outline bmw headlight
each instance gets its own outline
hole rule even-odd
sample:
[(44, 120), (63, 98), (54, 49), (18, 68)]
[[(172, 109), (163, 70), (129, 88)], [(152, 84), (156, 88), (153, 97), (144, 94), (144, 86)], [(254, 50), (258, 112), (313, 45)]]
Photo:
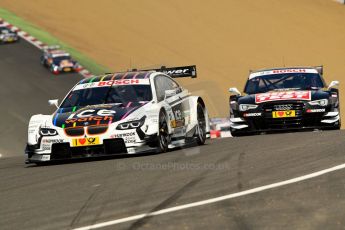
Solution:
[(140, 119), (141, 120), (136, 120), (122, 123), (117, 126), (116, 129), (119, 130), (135, 129), (140, 127), (144, 124), (146, 117), (147, 116), (145, 116)]
[(39, 132), (41, 136), (54, 136), (58, 134), (56, 130), (55, 129), (47, 128), (40, 128)]
[(328, 99), (320, 99), (322, 100), (317, 100), (308, 102), (309, 104), (315, 106), (315, 105), (322, 106), (327, 106), (328, 104)]
[(245, 111), (253, 109), (255, 109), (259, 106), (258, 105), (252, 104), (240, 104), (239, 106), (239, 110), (241, 111)]

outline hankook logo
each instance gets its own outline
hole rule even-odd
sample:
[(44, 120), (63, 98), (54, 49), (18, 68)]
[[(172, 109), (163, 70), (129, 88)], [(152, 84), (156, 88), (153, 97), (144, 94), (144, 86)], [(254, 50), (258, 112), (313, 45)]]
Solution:
[(292, 109), (292, 105), (290, 104), (286, 104), (288, 105), (274, 105), (274, 109), (280, 111), (291, 110)]

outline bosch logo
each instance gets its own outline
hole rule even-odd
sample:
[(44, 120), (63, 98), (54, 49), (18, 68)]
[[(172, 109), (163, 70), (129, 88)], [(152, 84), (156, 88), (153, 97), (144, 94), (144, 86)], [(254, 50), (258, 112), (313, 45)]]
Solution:
[(290, 104), (286, 105), (274, 105), (274, 109), (277, 110), (281, 111), (290, 110), (292, 109), (292, 105)]

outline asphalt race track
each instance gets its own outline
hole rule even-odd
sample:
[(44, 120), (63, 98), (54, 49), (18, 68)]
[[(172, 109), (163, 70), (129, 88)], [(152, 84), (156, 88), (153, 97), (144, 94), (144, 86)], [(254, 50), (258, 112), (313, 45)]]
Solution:
[(1, 115), (0, 136), (0, 154), (4, 157), (16, 155), (23, 155), (27, 136), (27, 129), (30, 116), (36, 114), (50, 114), (54, 112), (54, 108), (48, 106), (47, 100), (57, 98), (62, 99), (71, 87), (83, 77), (77, 74), (65, 74), (56, 76), (52, 74), (40, 64), (41, 51), (22, 39), (19, 43), (4, 45), (0, 45), (0, 107)]
[[(159, 154), (62, 163), (39, 167), (32, 165), (25, 165), (22, 152), (26, 137), (26, 125), (31, 114), (52, 112), (52, 108), (48, 108), (46, 102), (48, 98), (62, 97), (79, 77), (74, 75), (53, 76), (38, 64), (39, 51), (22, 41), (21, 43), (7, 46), (0, 46), (1, 94), (1, 150), (9, 152), (8, 157), (0, 158), (0, 229), (72, 229), (157, 211), (177, 206), (235, 193), (287, 180), (323, 170), (345, 163), (345, 133), (341, 131), (307, 132), (266, 135), (210, 140), (203, 147), (192, 147)], [(149, 216), (108, 226), (100, 229), (345, 229), (345, 169), (341, 169), (309, 179), (243, 196), (154, 216)]]

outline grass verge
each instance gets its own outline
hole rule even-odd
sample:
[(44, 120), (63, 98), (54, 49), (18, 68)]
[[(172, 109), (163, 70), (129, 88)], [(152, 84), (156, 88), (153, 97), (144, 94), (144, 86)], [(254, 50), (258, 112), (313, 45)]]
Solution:
[(82, 65), (94, 74), (99, 75), (97, 74), (102, 74), (106, 72), (112, 72), (108, 68), (97, 63), (93, 60), (65, 43), (59, 40), (49, 33), (30, 23), (19, 17), (13, 13), (5, 9), (0, 8), (0, 17), (10, 23), (24, 31), (35, 37), (39, 40), (49, 45), (59, 45), (63, 49), (69, 52), (73, 57), (75, 59)]

